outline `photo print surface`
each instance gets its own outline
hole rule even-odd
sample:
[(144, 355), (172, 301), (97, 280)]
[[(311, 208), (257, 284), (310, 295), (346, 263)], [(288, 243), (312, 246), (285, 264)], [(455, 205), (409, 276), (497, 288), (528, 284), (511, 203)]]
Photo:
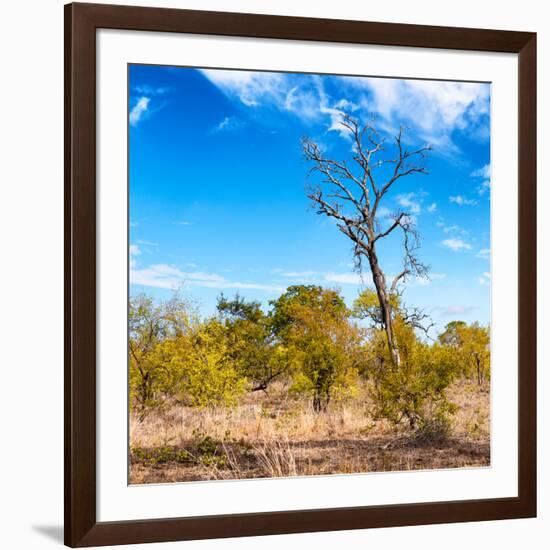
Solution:
[(128, 65), (129, 266), (128, 315), (129, 482), (133, 484), (483, 467), (490, 466), (490, 84), (483, 83), (140, 65)]

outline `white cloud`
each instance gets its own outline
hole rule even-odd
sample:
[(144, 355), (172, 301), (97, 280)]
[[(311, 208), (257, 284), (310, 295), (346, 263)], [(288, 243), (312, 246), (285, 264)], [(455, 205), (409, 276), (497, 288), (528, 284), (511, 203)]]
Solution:
[(450, 225), (446, 225), (443, 218), (440, 217), (439, 221), (436, 222), (436, 226), (442, 229), (443, 233), (447, 234), (451, 234), (458, 235), (456, 234), (464, 235), (468, 235), (469, 231), (463, 228), (456, 224)]
[(136, 256), (141, 254), (141, 251), (138, 245), (132, 244), (129, 247), (129, 255), (132, 256)]
[(335, 273), (329, 272), (324, 275), (325, 281), (337, 283), (342, 284), (353, 284), (357, 285), (364, 284), (366, 280), (364, 274), (352, 273)]
[(477, 278), (479, 284), (482, 285), (486, 285), (490, 284), (491, 275), (490, 272), (484, 272), (482, 275)]
[[(327, 118), (327, 131), (335, 131), (344, 137), (349, 138), (349, 131), (342, 127), (340, 123), (343, 111), (353, 111), (359, 107), (347, 99), (333, 100), (324, 92), (322, 79), (315, 75), (295, 75), (284, 73), (275, 73), (254, 71), (240, 71), (205, 69), (200, 72), (226, 95), (231, 98), (235, 98), (244, 105), (253, 109), (265, 107), (292, 114), (305, 121), (320, 121)], [(224, 127), (229, 123), (221, 122)]]
[(169, 87), (154, 87), (146, 84), (144, 85), (138, 85), (133, 88), (133, 92), (134, 91), (141, 95), (149, 96), (164, 95), (172, 91), (173, 89)]
[(281, 272), (281, 275), (285, 277), (292, 278), (306, 278), (314, 276), (317, 273), (314, 271), (289, 271), (287, 272)]
[(469, 174), (473, 177), (477, 177), (485, 179), (490, 179), (490, 164), (487, 164), (482, 167), (473, 171)]
[(391, 216), (391, 212), (388, 207), (382, 206), (378, 208), (376, 214), (377, 218), (387, 218)]
[(434, 213), (437, 209), (437, 204), (434, 202), (427, 207), (427, 211), (430, 213)]
[(487, 164), (482, 167), (471, 172), (471, 177), (476, 178), (481, 178), (483, 181), (479, 185), (477, 189), (478, 195), (483, 195), (490, 189), (491, 181), (490, 182), (491, 174), (491, 168), (490, 164)]
[(235, 117), (225, 117), (221, 122), (214, 127), (213, 131), (216, 132), (236, 130), (242, 126), (242, 123)]
[(454, 232), (458, 232), (460, 231), (460, 227), (457, 225), (453, 225), (451, 226), (443, 226), (443, 232), (446, 233)]
[(456, 146), (452, 141), (452, 133), (456, 130), (467, 131), (470, 137), (488, 137), (489, 93), (489, 86), (485, 84), (396, 79), (346, 77), (347, 82), (356, 88), (368, 90), (370, 97), (365, 98), (363, 103), (384, 118), (389, 129), (395, 130), (404, 122), (412, 126), (421, 139), (434, 144), (439, 151), (445, 153), (456, 151)]
[(416, 194), (412, 192), (403, 194), (397, 196), (397, 200), (398, 204), (404, 208), (408, 209), (412, 214), (419, 214), (421, 210), (420, 204), (416, 199)]
[(178, 221), (172, 222), (176, 225), (180, 225), (185, 226), (192, 225), (192, 222), (183, 220), (184, 221)]
[(438, 307), (434, 308), (434, 311), (439, 311), (442, 317), (448, 317), (460, 315), (460, 316), (467, 315), (478, 309), (474, 306), (456, 305), (450, 305), (446, 307)]
[(136, 126), (141, 119), (142, 116), (148, 109), (150, 101), (150, 97), (143, 96), (138, 99), (138, 101), (131, 110), (129, 117), (129, 121), (132, 126)]
[(200, 72), (227, 95), (236, 97), (245, 105), (251, 107), (256, 107), (268, 100), (275, 101), (281, 104), (285, 103), (287, 96), (290, 92), (285, 85), (285, 75), (281, 73), (258, 72), (234, 70), (202, 69)]
[(201, 73), (226, 95), (251, 108), (268, 107), (293, 114), (306, 121), (327, 119), (327, 131), (335, 131), (345, 138), (349, 138), (349, 132), (340, 125), (342, 111), (355, 112), (360, 109), (365, 113), (378, 115), (377, 127), (392, 134), (404, 123), (412, 128), (411, 134), (419, 141), (432, 143), (441, 154), (452, 154), (458, 151), (452, 140), (452, 133), (457, 130), (464, 131), (471, 139), (478, 139), (482, 136), (488, 137), (488, 132), (484, 130), (488, 126), (489, 104), (489, 86), (485, 84), (356, 77), (330, 77), (348, 87), (345, 98), (331, 98), (324, 88), (324, 79), (314, 75), (299, 75), (254, 71), (202, 69)]
[(447, 274), (441, 273), (428, 273), (428, 277), (418, 277), (420, 276), (415, 277), (410, 281), (412, 285), (425, 286), (430, 285), (434, 281), (441, 280), (445, 278)]
[(484, 195), (490, 188), (491, 184), (490, 180), (483, 180), (479, 186), (478, 185), (477, 191), (479, 195)]
[(135, 262), (131, 264), (130, 275), (130, 284), (169, 289), (200, 287), (218, 289), (237, 289), (260, 290), (268, 292), (282, 292), (286, 289), (284, 286), (251, 282), (232, 281), (218, 274), (193, 271), (189, 272), (183, 271), (175, 266), (166, 264), (157, 264), (142, 268), (137, 268)]
[(451, 196), (449, 197), (449, 201), (456, 204), (460, 206), (472, 205), (476, 205), (477, 203), (478, 202), (472, 199), (469, 199), (461, 195), (456, 195), (458, 196)]
[(467, 250), (471, 250), (472, 246), (459, 238), (450, 238), (442, 241), (442, 245), (454, 251)]
[(486, 259), (490, 259), (490, 252), (491, 252), (489, 248), (483, 248), (485, 249), (480, 249), (480, 250), (476, 255), (477, 258)]
[(141, 252), (140, 247), (134, 244), (130, 244), (129, 249), (129, 262), (130, 268), (131, 268), (135, 267), (136, 263), (136, 261), (135, 257), (141, 255)]

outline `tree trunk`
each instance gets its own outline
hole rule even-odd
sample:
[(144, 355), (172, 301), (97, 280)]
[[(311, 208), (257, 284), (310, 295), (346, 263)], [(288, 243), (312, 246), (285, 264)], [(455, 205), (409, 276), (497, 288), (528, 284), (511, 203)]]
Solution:
[(385, 277), (379, 265), (375, 249), (373, 246), (368, 256), (373, 279), (377, 294), (382, 315), (382, 322), (386, 335), (388, 347), (391, 355), (394, 367), (399, 367), (400, 363), (400, 356), (394, 336), (391, 306), (388, 299)]
[(477, 376), (478, 387), (479, 386), (481, 386), (483, 381), (483, 374), (481, 366), (481, 361), (478, 356), (477, 358), (476, 356)]

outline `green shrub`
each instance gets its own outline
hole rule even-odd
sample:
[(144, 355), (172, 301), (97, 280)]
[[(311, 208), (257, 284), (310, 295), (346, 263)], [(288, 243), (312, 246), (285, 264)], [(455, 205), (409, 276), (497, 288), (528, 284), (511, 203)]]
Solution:
[(446, 397), (446, 390), (457, 375), (457, 366), (449, 350), (437, 344), (430, 346), (417, 338), (412, 328), (398, 319), (395, 326), (401, 358), (400, 366), (393, 365), (383, 339), (385, 335), (378, 335), (378, 354), (385, 354), (382, 368), (377, 367), (375, 374), (375, 384), (374, 395), (376, 416), (388, 419), (395, 424), (406, 423), (420, 435), (424, 433), (426, 438), (443, 436), (448, 432), (450, 419), (456, 408)]

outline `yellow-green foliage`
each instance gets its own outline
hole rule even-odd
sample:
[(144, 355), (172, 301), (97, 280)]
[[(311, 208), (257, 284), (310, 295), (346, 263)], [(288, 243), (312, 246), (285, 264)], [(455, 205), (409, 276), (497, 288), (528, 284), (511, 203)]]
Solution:
[(193, 322), (193, 316), (189, 304), (175, 296), (168, 302), (157, 304), (148, 296), (141, 294), (131, 299), (129, 305), (129, 363), (130, 397), (136, 404), (141, 415), (145, 414), (147, 409), (161, 404), (163, 396), (170, 392), (173, 384), (173, 373), (170, 364), (172, 356), (167, 344), (173, 339), (188, 333)]
[(237, 366), (229, 351), (226, 328), (217, 320), (199, 321), (187, 303), (176, 297), (165, 303), (155, 304), (148, 296), (140, 295), (130, 300), (129, 317), (129, 354), (130, 398), (143, 418), (149, 408), (160, 406), (167, 397), (176, 396), (194, 406), (232, 405), (248, 385), (247, 379), (239, 374)]
[[(406, 423), (418, 433), (444, 429), (453, 410), (446, 397), (446, 389), (457, 376), (475, 377), (480, 384), (490, 376), (489, 330), (476, 324), (449, 323), (436, 343), (419, 337), (417, 321), (423, 317), (416, 311), (407, 311), (396, 295), (391, 297), (394, 333), (399, 352), (399, 365), (391, 358), (374, 291), (364, 291), (355, 302), (353, 312), (348, 309), (339, 291), (312, 285), (291, 286), (277, 299), (270, 303), (270, 310), (266, 314), (257, 302), (247, 302), (238, 296), (233, 299), (219, 298), (217, 316), (200, 319), (189, 304), (176, 296), (169, 301), (157, 303), (143, 294), (131, 299), (129, 310), (129, 367), (131, 404), (141, 419), (151, 408), (161, 406), (169, 400), (177, 400), (183, 405), (194, 407), (235, 406), (247, 391), (264, 390), (268, 393), (272, 380), (281, 379), (290, 393), (308, 396), (316, 413), (324, 411), (330, 403), (357, 395), (361, 379), (368, 381), (377, 416), (397, 423)], [(357, 318), (370, 321), (370, 329), (361, 325)]]
[(253, 389), (265, 390), (272, 381), (282, 375), (286, 370), (287, 365), (280, 360), (279, 346), (275, 345), (271, 328), (271, 321), (268, 316), (264, 314), (258, 302), (247, 302), (238, 295), (233, 299), (227, 299), (222, 295), (218, 300), (217, 308), (226, 331), (229, 349), (229, 353), (241, 375), (251, 381)]
[(454, 321), (447, 324), (445, 330), (439, 337), (439, 342), (453, 351), (454, 360), (460, 364), (460, 368), (463, 375), (469, 377), (475, 377), (479, 385), (490, 378), (490, 336), (488, 327), (484, 327), (475, 322), (469, 325), (462, 321)]
[(360, 330), (349, 322), (349, 313), (339, 295), (334, 291), (312, 286), (309, 287), (294, 287), (281, 297), (275, 307), (275, 317), (279, 323), (279, 333), (287, 348), (287, 352), (293, 363), (293, 380), (291, 391), (311, 396), (314, 410), (319, 411), (327, 407), (332, 398), (343, 398), (356, 393), (358, 376), (357, 363), (360, 346)]
[(414, 429), (423, 429), (438, 424), (443, 429), (453, 408), (446, 398), (445, 391), (457, 374), (456, 364), (449, 350), (439, 344), (429, 345), (419, 340), (413, 329), (399, 318), (395, 319), (394, 328), (399, 347), (401, 359), (399, 366), (393, 365), (385, 344), (384, 335), (377, 329), (373, 339), (378, 359), (382, 358), (382, 369), (378, 364), (374, 374), (376, 411), (379, 416), (387, 418), (397, 424), (405, 420)]
[(171, 370), (176, 373), (179, 380), (178, 387), (179, 393), (189, 405), (200, 407), (235, 404), (238, 398), (248, 387), (248, 380), (240, 375), (236, 362), (231, 356), (228, 344), (226, 327), (217, 320), (210, 320), (193, 328), (191, 334), (182, 336), (171, 344), (174, 346), (171, 352)]

